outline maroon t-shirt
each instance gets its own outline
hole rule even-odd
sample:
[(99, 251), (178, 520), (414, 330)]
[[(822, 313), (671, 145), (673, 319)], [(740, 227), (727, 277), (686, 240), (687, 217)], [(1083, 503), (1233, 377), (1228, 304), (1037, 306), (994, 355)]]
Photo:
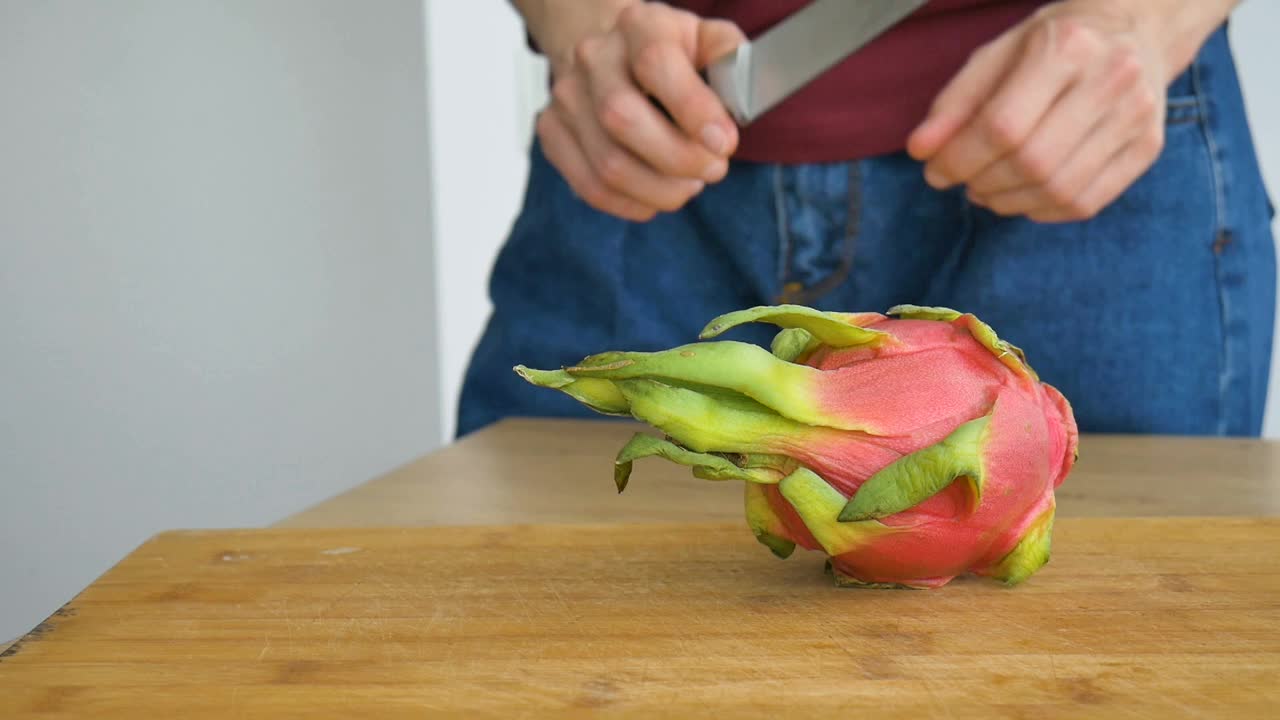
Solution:
[[(933, 0), (743, 129), (737, 157), (748, 160), (787, 163), (839, 161), (902, 150), (909, 133), (924, 117), (934, 97), (958, 71), (973, 51), (1031, 14), (1048, 0)], [(748, 37), (754, 37), (807, 4), (809, 0), (667, 0), (702, 16), (732, 19)]]

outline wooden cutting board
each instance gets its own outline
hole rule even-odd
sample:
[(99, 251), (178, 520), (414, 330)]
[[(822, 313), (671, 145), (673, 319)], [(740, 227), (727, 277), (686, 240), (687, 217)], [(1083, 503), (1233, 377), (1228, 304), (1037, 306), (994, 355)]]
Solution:
[(0, 663), (0, 717), (162, 718), (635, 716), (1012, 717), (1280, 717), (1280, 519), (1072, 519), (1059, 522), (1051, 564), (1029, 582), (1012, 590), (981, 579), (960, 580), (936, 591), (836, 589), (823, 574), (820, 555), (800, 551), (786, 562), (774, 558), (740, 525), (610, 526), (182, 532), (160, 535), (137, 550), (6, 653)]

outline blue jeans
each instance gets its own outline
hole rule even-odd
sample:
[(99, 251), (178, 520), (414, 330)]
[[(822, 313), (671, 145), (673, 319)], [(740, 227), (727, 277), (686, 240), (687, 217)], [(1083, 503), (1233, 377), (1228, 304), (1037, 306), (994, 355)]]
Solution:
[[(693, 341), (704, 323), (720, 313), (761, 304), (799, 303), (830, 310), (883, 311), (898, 303), (946, 306), (975, 314), (1027, 353), (1031, 365), (1071, 401), (1082, 431), (1258, 436), (1266, 397), (1275, 305), (1275, 250), (1270, 228), (1272, 210), (1260, 175), (1224, 27), (1212, 36), (1193, 64), (1169, 89), (1165, 148), (1154, 166), (1108, 208), (1091, 220), (1054, 226), (1001, 217), (968, 203), (960, 190), (937, 192), (923, 182), (921, 166), (903, 153), (846, 162), (789, 166), (736, 162), (727, 177), (679, 211), (640, 225), (594, 211), (578, 199), (534, 144), (525, 204), (491, 273), (493, 313), (466, 375), (458, 416), (459, 436), (507, 416), (599, 417), (564, 395), (527, 385), (511, 371), (515, 364), (552, 369), (604, 350), (656, 350)], [(768, 345), (769, 328), (742, 328), (732, 337)]]

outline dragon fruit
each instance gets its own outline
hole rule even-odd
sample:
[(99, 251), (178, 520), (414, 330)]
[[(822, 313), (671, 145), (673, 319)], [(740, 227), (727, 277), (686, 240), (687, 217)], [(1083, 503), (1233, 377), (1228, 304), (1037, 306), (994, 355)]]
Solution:
[[(614, 472), (619, 493), (625, 488), (635, 460), (653, 455), (691, 467), (699, 479), (745, 481), (746, 520), (757, 539), (780, 557), (789, 557), (797, 546), (827, 554), (827, 570), (841, 586), (934, 588), (968, 572), (1014, 585), (1024, 581), (1049, 560), (1056, 490), (1077, 460), (1078, 432), (1069, 402), (1054, 388), (1040, 381), (1020, 349), (1003, 340), (975, 316), (944, 308), (897, 306), (886, 314), (825, 312), (798, 305), (756, 307), (718, 317), (705, 327), (698, 342), (658, 352), (604, 352), (558, 370), (514, 369), (530, 383), (563, 392), (599, 413), (632, 417), (663, 431), (665, 438), (638, 432), (618, 453)], [(749, 321), (780, 326), (770, 350), (746, 342), (706, 340)]]

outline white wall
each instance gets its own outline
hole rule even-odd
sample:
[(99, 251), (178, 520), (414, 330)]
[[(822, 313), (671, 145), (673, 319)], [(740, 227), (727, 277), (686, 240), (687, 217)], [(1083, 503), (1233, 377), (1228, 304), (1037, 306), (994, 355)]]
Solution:
[[(1275, 29), (1280, 27), (1280, 4), (1274, 0), (1249, 0), (1242, 3), (1233, 15), (1231, 35), (1246, 102), (1264, 177), (1274, 203), (1280, 208), (1280, 97), (1277, 93), (1276, 69), (1280, 67), (1280, 50), (1275, 41)], [(1280, 439), (1280, 312), (1276, 320), (1277, 340), (1274, 352), (1264, 435)], [(1273, 223), (1273, 232), (1280, 243), (1280, 216)]]
[(29, 629), (150, 534), (165, 527), (258, 526), (399, 465), (435, 446), (440, 437), (428, 204), (421, 4), (416, 0), (357, 3), (340, 0), (116, 0), (99, 3), (62, 0), (3, 0), (0, 8), (0, 471), (0, 641)]
[[(451, 430), (462, 371), (489, 310), (485, 289), (489, 267), (520, 204), (520, 193), (527, 168), (525, 156), (533, 113), (545, 102), (545, 62), (525, 51), (523, 31), (513, 10), (504, 2), (455, 3), (450, 0), (425, 0), (428, 9), (431, 67), (434, 176), (449, 179), (437, 188), (437, 256), (441, 272), (440, 301), (446, 312), (442, 324), (443, 397), (442, 420)], [(1249, 0), (1236, 12), (1231, 31), (1264, 172), (1274, 199), (1280, 204), (1280, 93), (1276, 93), (1275, 69), (1280, 66), (1280, 54), (1273, 36), (1280, 23), (1280, 1)], [(1280, 438), (1280, 342), (1275, 353), (1265, 434)], [(457, 143), (467, 133), (467, 127), (483, 127), (483, 144)], [(488, 42), (472, 41), (481, 32)]]
[(528, 168), (527, 157), (533, 117), (545, 98), (545, 63), (526, 50), (522, 24), (508, 3), (494, 0), (460, 2), (453, 0), (425, 0), (428, 84), (431, 113), (430, 154), (434, 179), (434, 233), (438, 266), (437, 297), (440, 318), (442, 398), (440, 421), (447, 438), (454, 436), (457, 402), (466, 365), (490, 311), (487, 286), (490, 267), (519, 209)]

